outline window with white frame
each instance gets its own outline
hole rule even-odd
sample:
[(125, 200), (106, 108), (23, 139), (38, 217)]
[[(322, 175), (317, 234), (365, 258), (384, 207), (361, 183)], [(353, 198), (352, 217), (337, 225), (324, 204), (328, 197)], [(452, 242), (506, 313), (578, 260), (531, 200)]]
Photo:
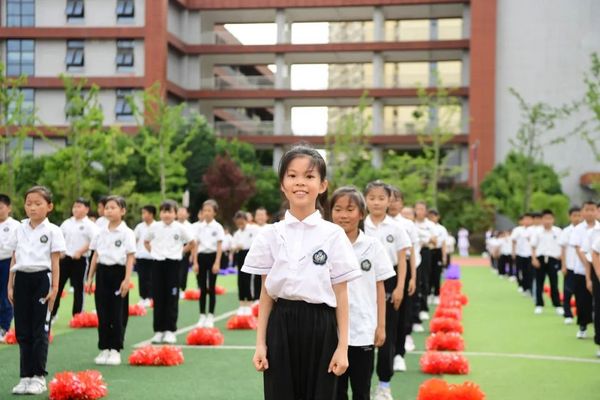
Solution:
[(66, 10), (65, 11), (68, 21), (75, 21), (80, 20), (84, 18), (85, 14), (84, 0), (67, 0)]
[(118, 0), (116, 10), (117, 20), (132, 19), (135, 15), (135, 0)]
[(133, 110), (129, 102), (133, 92), (131, 89), (117, 89), (116, 93), (116, 97), (115, 116), (118, 121), (129, 121), (133, 120)]
[(127, 70), (131, 69), (134, 65), (134, 52), (135, 44), (134, 40), (117, 40), (117, 46), (116, 65), (118, 70)]
[(84, 40), (67, 40), (67, 52), (65, 61), (67, 70), (78, 69), (84, 67), (85, 63), (84, 50)]

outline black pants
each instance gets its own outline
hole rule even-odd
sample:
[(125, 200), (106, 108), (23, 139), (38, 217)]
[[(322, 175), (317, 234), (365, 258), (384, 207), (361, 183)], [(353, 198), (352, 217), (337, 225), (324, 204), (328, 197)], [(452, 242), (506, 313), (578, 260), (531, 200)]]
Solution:
[(8, 289), (9, 273), (11, 258), (0, 260), (0, 329), (7, 331), (9, 330), (12, 322), (13, 316), (13, 307), (8, 298)]
[(571, 299), (575, 293), (575, 273), (571, 270), (567, 269), (567, 273), (564, 277), (563, 284), (563, 302), (564, 318), (573, 318), (572, 310), (571, 305)]
[(575, 292), (577, 315), (577, 323), (581, 330), (586, 330), (588, 324), (592, 323), (592, 313), (593, 301), (592, 294), (587, 290), (586, 283), (586, 279), (584, 275), (574, 274)]
[(593, 287), (593, 309), (594, 323), (595, 333), (594, 340), (595, 344), (600, 346), (600, 281), (597, 275), (593, 266), (591, 266), (591, 275)]
[(252, 291), (253, 291), (251, 279), (252, 275), (248, 273), (242, 271), (241, 268), (243, 267), (246, 256), (248, 254), (248, 250), (240, 250), (235, 255), (235, 263), (238, 269), (237, 281), (238, 287), (238, 299), (241, 301), (249, 301), (253, 300)]
[(337, 377), (333, 374), (327, 372), (329, 364), (338, 344), (337, 325), (335, 309), (323, 304), (312, 304), (301, 301), (291, 301), (280, 298), (274, 305), (269, 317), (266, 334), (267, 356), (269, 367), (264, 373), (264, 400), (329, 400), (334, 399), (337, 392)]
[(406, 353), (405, 346), (406, 336), (412, 332), (412, 321), (411, 317), (412, 313), (412, 300), (408, 294), (408, 290), (409, 282), (412, 276), (409, 259), (407, 261), (407, 272), (404, 287), (403, 300), (398, 311), (397, 336), (395, 350), (395, 354), (404, 357)]
[(441, 277), (443, 267), (442, 250), (437, 248), (431, 250), (431, 263), (430, 278), (430, 290), (429, 294), (433, 294), (438, 297), (440, 293)]
[(83, 288), (84, 284), (84, 280), (87, 272), (87, 260), (84, 256), (77, 260), (66, 255), (60, 262), (59, 286), (57, 295), (52, 312), (52, 317), (56, 316), (60, 305), (61, 297), (63, 291), (67, 280), (69, 280), (74, 290), (74, 298), (72, 308), (72, 315), (74, 315), (82, 312), (84, 300), (84, 292)]
[(551, 299), (554, 307), (561, 307), (558, 286), (558, 281), (557, 272), (560, 267), (559, 260), (552, 257), (537, 257), (540, 264), (540, 268), (535, 268), (536, 280), (536, 306), (544, 306), (543, 294), (544, 292), (544, 285), (546, 274), (549, 278), (551, 291)]
[(515, 264), (517, 271), (517, 278), (519, 286), (524, 290), (529, 290), (530, 292), (532, 288), (531, 285), (531, 278), (530, 274), (531, 270), (531, 257), (526, 257), (516, 256)]
[(430, 293), (430, 285), (429, 287), (431, 268), (431, 250), (428, 248), (422, 248), (420, 253), (422, 260), (420, 265), (418, 269), (417, 278), (417, 286), (420, 310), (421, 311), (430, 311), (427, 303), (427, 298)]
[(510, 255), (506, 255), (502, 254), (504, 255), (500, 255), (498, 263), (498, 273), (501, 275), (512, 275), (512, 258)]
[(136, 259), (135, 267), (138, 274), (139, 286), (139, 295), (141, 299), (149, 299), (153, 297), (152, 293), (152, 280), (153, 264), (153, 260), (149, 259)]
[(215, 290), (217, 275), (212, 272), (212, 268), (216, 259), (216, 253), (198, 253), (199, 272), (197, 276), (198, 288), (201, 290), (199, 302), (201, 315), (202, 314), (206, 313), (206, 303), (207, 291), (209, 296), (209, 313), (214, 314), (216, 303), (216, 295)]
[(179, 273), (178, 271), (179, 288), (183, 291), (185, 291), (187, 287), (187, 282), (190, 265), (189, 258), (190, 260), (190, 253), (186, 251), (183, 256), (179, 263)]
[(34, 272), (35, 273), (16, 272), (14, 283), (14, 316), (16, 336), (19, 345), (20, 355), (20, 378), (30, 377), (47, 375), (46, 367), (50, 327), (50, 321), (47, 302), (41, 302), (49, 293), (52, 279), (50, 271)]
[(154, 261), (154, 268), (152, 274), (152, 287), (154, 295), (154, 315), (153, 326), (154, 332), (163, 332), (168, 331), (175, 332), (177, 328), (179, 293), (179, 283), (181, 260), (175, 260), (167, 259), (160, 261)]
[(370, 400), (371, 379), (374, 367), (374, 345), (370, 346), (348, 346), (348, 354), (349, 366), (347, 370), (343, 375), (339, 377), (337, 395), (337, 400), (348, 400), (348, 380), (352, 389), (352, 400)]
[(220, 269), (223, 270), (227, 269), (229, 266), (229, 258), (230, 252), (228, 251), (223, 251), (221, 259)]
[(397, 276), (394, 276), (384, 281), (384, 283), (386, 294), (386, 339), (382, 347), (378, 348), (376, 370), (380, 381), (385, 382), (389, 382), (394, 374), (393, 367), (393, 359), (396, 353), (396, 344), (398, 328), (399, 310), (395, 310), (391, 301), (391, 294), (396, 286), (397, 280)]
[(128, 313), (126, 312), (129, 302), (129, 293), (123, 298), (120, 292), (120, 286), (125, 276), (125, 266), (119, 265), (111, 265), (97, 264), (95, 300), (99, 323), (98, 328), (98, 333), (99, 337), (98, 346), (100, 350), (105, 350), (110, 349), (119, 351), (123, 349), (123, 345)]

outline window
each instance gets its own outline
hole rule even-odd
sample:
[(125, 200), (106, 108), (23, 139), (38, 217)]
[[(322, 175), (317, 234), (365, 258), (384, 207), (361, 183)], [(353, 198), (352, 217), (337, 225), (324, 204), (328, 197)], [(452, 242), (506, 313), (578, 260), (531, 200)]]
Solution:
[(118, 0), (116, 9), (117, 19), (129, 19), (134, 17), (135, 13), (134, 0)]
[[(7, 115), (8, 113), (8, 121), (10, 124), (33, 125), (34, 123), (35, 99), (35, 91), (31, 88), (23, 88), (19, 89), (15, 89), (22, 98), (21, 109), (19, 112), (17, 109), (17, 105), (18, 101), (16, 97), (12, 100), (13, 96), (12, 93), (8, 96), (12, 99), (8, 105)], [(20, 113), (20, 120), (14, 120), (19, 118), (19, 115), (15, 115), (15, 113)]]
[(84, 40), (68, 40), (67, 45), (66, 66), (68, 70), (73, 69), (80, 68), (84, 66)]
[(35, 25), (35, 4), (34, 0), (7, 0), (6, 5), (6, 27), (29, 27)]
[(116, 103), (115, 112), (117, 121), (129, 120), (133, 120), (133, 111), (131, 106), (129, 103), (129, 98), (132, 94), (132, 89), (117, 89), (116, 94)]
[(128, 69), (134, 66), (134, 40), (117, 40), (117, 52), (116, 61), (117, 69)]
[(72, 20), (79, 20), (84, 18), (84, 0), (67, 0), (66, 12), (67, 20), (71, 21)]
[(35, 40), (7, 40), (6, 43), (7, 48), (6, 69), (7, 76), (34, 75), (34, 64)]
[(89, 92), (85, 90), (81, 90), (78, 97), (74, 95), (70, 97), (66, 95), (65, 114), (67, 120), (74, 120), (84, 115), (85, 107), (85, 102)]

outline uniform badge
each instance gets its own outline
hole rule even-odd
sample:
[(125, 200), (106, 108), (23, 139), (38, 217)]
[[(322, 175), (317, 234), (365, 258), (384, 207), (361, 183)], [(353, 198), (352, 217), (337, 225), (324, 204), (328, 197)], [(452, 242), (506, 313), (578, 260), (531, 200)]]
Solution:
[(9, 227), (5, 227), (3, 230), (4, 232), (8, 232), (9, 231)]
[(364, 271), (370, 271), (370, 270), (372, 266), (371, 262), (367, 259), (366, 259), (361, 262), (361, 269)]
[(327, 259), (328, 258), (326, 253), (322, 250), (318, 250), (317, 252), (313, 254), (313, 263), (317, 265), (323, 265), (326, 263)]
[(82, 224), (79, 228), (79, 230), (83, 231), (85, 228)]
[(120, 240), (116, 240), (114, 244), (115, 244), (116, 247), (120, 247), (122, 245), (122, 241)]
[(212, 234), (213, 238), (215, 236), (217, 236), (217, 232), (215, 231), (213, 231)]
[(43, 234), (40, 238), (40, 242), (44, 244), (48, 242), (48, 236), (44, 235)]
[(253, 236), (253, 234), (251, 233), (249, 233), (249, 238), (252, 238)]
[(387, 242), (390, 243), (394, 242), (394, 239), (393, 234), (392, 236), (391, 234), (387, 236), (386, 239)]
[(174, 240), (177, 241), (180, 239), (179, 235), (177, 234), (174, 235)]

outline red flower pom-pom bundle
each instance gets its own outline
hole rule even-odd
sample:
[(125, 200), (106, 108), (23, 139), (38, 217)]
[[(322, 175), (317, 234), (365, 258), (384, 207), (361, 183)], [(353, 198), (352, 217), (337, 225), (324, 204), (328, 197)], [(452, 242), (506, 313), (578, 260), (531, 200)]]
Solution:
[(420, 360), (421, 371), (427, 374), (456, 374), (461, 375), (468, 374), (469, 370), (469, 365), (467, 360), (463, 355), (452, 352), (444, 352), (430, 351), (423, 355)]
[[(4, 339), (4, 343), (9, 345), (13, 345), (18, 343), (15, 330), (11, 328), (5, 335)], [(49, 343), (53, 343), (54, 336), (53, 335), (51, 331), (49, 334)]]
[(184, 360), (183, 354), (180, 348), (172, 346), (162, 346), (160, 347), (148, 346), (136, 349), (130, 356), (129, 359), (129, 365), (142, 366), (173, 366), (182, 364)]
[(434, 314), (434, 318), (450, 318), (458, 321), (462, 320), (462, 313), (461, 309), (457, 307), (451, 308), (442, 307), (438, 307), (435, 312)]
[(254, 315), (257, 319), (259, 315), (259, 304), (254, 304), (251, 309), (252, 311), (252, 315)]
[(107, 395), (107, 387), (100, 372), (93, 370), (79, 372), (65, 372), (57, 373), (50, 383), (49, 388), (50, 393), (49, 396), (50, 400), (92, 400), (99, 399)]
[(184, 291), (184, 299), (187, 300), (199, 300), (200, 296), (200, 289), (188, 289)]
[(435, 350), (436, 351), (464, 351), (464, 341), (462, 337), (459, 333), (453, 332), (443, 333), (445, 332), (439, 332), (431, 335), (427, 338), (426, 345), (426, 349), (429, 351)]
[(129, 316), (144, 316), (148, 313), (147, 312), (145, 307), (139, 304), (134, 304), (136, 305), (129, 305), (129, 307), (128, 312)]
[(64, 290), (63, 290), (60, 297), (62, 298), (60, 299), (63, 299), (67, 297), (68, 296), (68, 292)]
[(462, 324), (458, 321), (454, 319), (450, 318), (433, 318), (430, 322), (430, 330), (432, 333), (445, 332), (455, 332), (461, 334), (463, 333), (463, 328)]
[(217, 285), (215, 287), (215, 294), (218, 295), (224, 295), (226, 293), (226, 289), (224, 287)]
[(460, 306), (464, 306), (468, 304), (468, 297), (464, 294), (452, 292), (442, 293), (440, 297), (440, 305)]
[(417, 400), (485, 400), (485, 395), (475, 383), (466, 381), (462, 384), (450, 384), (443, 380), (439, 379), (431, 379), (422, 383), (419, 389)]
[(196, 328), (189, 333), (186, 339), (186, 343), (189, 345), (216, 346), (224, 344), (224, 337), (218, 328)]
[(257, 328), (257, 318), (253, 315), (235, 315), (230, 318), (227, 323), (227, 329), (232, 330), (252, 330)]
[(459, 293), (462, 291), (462, 283), (458, 280), (446, 280), (442, 285), (440, 289), (441, 293), (448, 293), (452, 292)]
[(84, 313), (75, 314), (72, 318), (69, 324), (70, 328), (91, 328), (98, 327), (98, 317), (96, 313), (90, 312), (82, 312)]

